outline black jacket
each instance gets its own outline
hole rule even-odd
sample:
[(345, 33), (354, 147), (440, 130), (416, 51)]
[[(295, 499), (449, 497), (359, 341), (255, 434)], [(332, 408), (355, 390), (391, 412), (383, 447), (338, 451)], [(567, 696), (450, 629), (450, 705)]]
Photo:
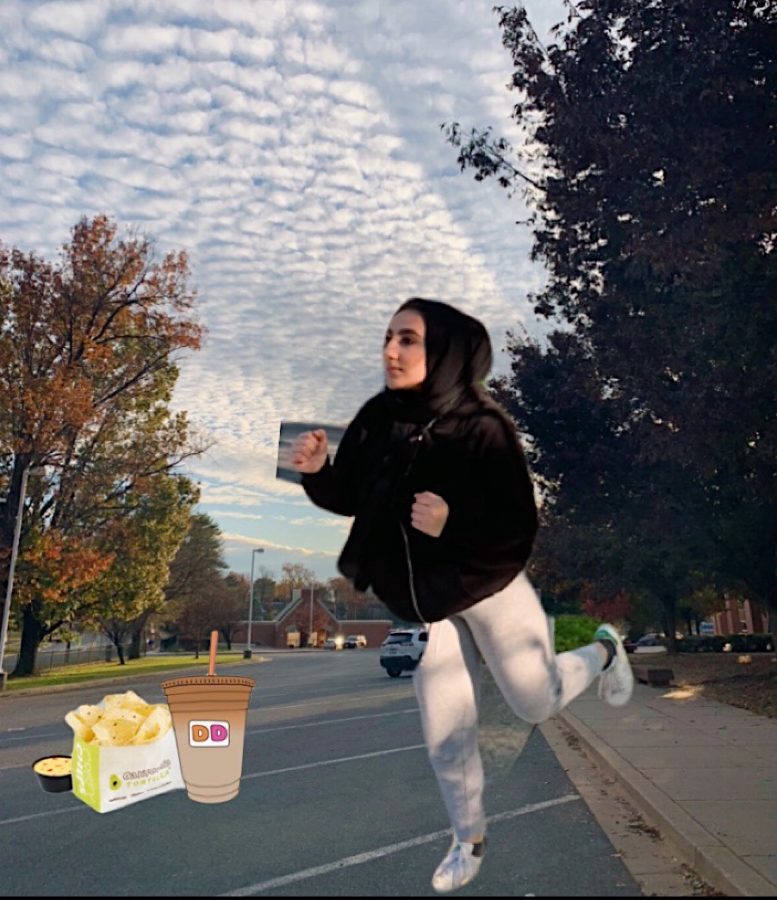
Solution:
[[(520, 442), (510, 419), (494, 404), (486, 402), (444, 415), (429, 428), (393, 420), (380, 394), (366, 403), (346, 429), (333, 464), (328, 461), (319, 473), (303, 476), (302, 485), (313, 503), (335, 513), (356, 517), (337, 566), (362, 591), (369, 586), (393, 614), (406, 621), (437, 622), (506, 587), (526, 565), (537, 529), (537, 516), (533, 490)], [(449, 515), (441, 536), (435, 539), (413, 528), (409, 520), (415, 492), (430, 491), (442, 497), (449, 506)]]

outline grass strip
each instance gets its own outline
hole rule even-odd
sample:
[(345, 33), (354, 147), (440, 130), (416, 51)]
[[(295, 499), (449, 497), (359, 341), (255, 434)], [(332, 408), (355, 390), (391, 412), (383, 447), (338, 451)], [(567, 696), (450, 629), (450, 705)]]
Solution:
[[(128, 660), (121, 666), (118, 661), (86, 663), (55, 667), (43, 674), (8, 679), (6, 689), (7, 694), (22, 689), (72, 684), (97, 679), (119, 679), (138, 674), (152, 674), (186, 668), (202, 667), (203, 674), (207, 674), (208, 660), (208, 653), (201, 653), (198, 660), (189, 653), (166, 657), (144, 657), (140, 659)], [(217, 654), (216, 671), (221, 666), (245, 662), (241, 652), (227, 652)]]

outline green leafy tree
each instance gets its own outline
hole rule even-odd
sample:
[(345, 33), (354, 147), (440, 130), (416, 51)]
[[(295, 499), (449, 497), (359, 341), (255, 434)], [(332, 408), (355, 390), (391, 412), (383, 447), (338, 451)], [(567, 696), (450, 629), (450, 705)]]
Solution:
[(110, 548), (120, 547), (120, 552), (114, 552), (110, 568), (89, 585), (88, 592), (94, 599), (84, 610), (116, 647), (120, 664), (125, 664), (124, 645), (131, 639), (139, 647), (139, 638), (150, 616), (164, 608), (164, 586), (169, 574), (169, 565), (189, 526), (191, 510), (199, 492), (187, 478), (161, 474), (152, 479), (143, 496), (124, 495), (123, 502), (130, 507), (123, 516), (111, 520), (102, 539)]

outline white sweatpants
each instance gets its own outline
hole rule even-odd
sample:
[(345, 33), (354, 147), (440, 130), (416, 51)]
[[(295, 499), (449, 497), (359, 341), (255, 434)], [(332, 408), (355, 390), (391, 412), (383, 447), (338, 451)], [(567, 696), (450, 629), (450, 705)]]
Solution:
[(531, 723), (543, 723), (589, 687), (605, 666), (602, 644), (595, 643), (556, 655), (552, 645), (549, 620), (528, 578), (523, 571), (506, 588), (458, 614), (431, 625), (427, 648), (413, 676), (425, 742), (456, 837), (466, 841), (485, 832), (485, 814), (482, 801), (484, 778), (478, 743), (478, 723), (481, 655), (509, 707), (519, 717)]

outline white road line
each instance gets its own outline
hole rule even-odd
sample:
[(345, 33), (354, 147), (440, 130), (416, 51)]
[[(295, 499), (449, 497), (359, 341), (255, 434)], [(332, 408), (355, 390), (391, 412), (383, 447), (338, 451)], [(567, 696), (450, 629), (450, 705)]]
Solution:
[[(429, 843), (451, 836), (450, 829), (446, 829), (342, 859), (330, 863), (271, 879), (221, 894), (225, 897), (249, 896), (297, 882), (339, 871), (345, 868), (368, 862)], [(486, 823), (491, 824), (582, 799), (578, 794), (570, 794), (558, 798), (528, 805), (488, 817)]]
[[(267, 728), (261, 729), (254, 729), (246, 731), (246, 735), (256, 735), (267, 734), (281, 731), (297, 729), (318, 727), (360, 720), (408, 714), (418, 714), (418, 707), (415, 708), (388, 713), (366, 715), (350, 717), (345, 717), (337, 719), (329, 719), (325, 721)], [(28, 767), (29, 763), (23, 763), (14, 765), (0, 766), (0, 772)], [(258, 777), (256, 774), (249, 777)]]
[(42, 738), (57, 736), (62, 736), (62, 732), (43, 733), (34, 735), (26, 735), (15, 737), (0, 737), (0, 747), (4, 742), (17, 741), (23, 741), (34, 742)]
[(84, 804), (78, 806), (68, 807), (64, 809), (48, 811), (4, 820), (0, 820), (0, 826), (8, 825), (33, 819), (51, 816), (76, 811), (85, 810), (91, 808)]
[(316, 727), (353, 721), (406, 714), (418, 714), (418, 707), (413, 707), (415, 708), (387, 713), (363, 715), (333, 719), (328, 719), (324, 721), (267, 728), (247, 730), (246, 735), (266, 734), (273, 732), (296, 729)]
[[(396, 748), (348, 757), (325, 760), (297, 766), (246, 774), (242, 775), (242, 781), (250, 780), (255, 778), (283, 774), (290, 772), (353, 761), (372, 758), (385, 755), (424, 748), (424, 743), (410, 746)], [(0, 821), (1, 826), (36, 818), (63, 813), (87, 807), (85, 804), (83, 807), (69, 807), (64, 810), (49, 811)]]
[[(247, 730), (244, 734), (249, 735), (267, 734), (281, 731), (317, 727), (375, 718), (386, 717), (407, 714), (418, 714), (418, 707), (387, 713), (363, 715), (333, 719), (328, 719), (324, 721), (283, 726)], [(33, 742), (40, 738), (55, 736), (61, 736), (61, 732), (32, 736), (28, 736), (24, 738), (11, 738), (7, 740), (26, 740)], [(11, 769), (24, 768), (27, 764), (0, 766), (0, 772)]]
[[(307, 707), (325, 703), (333, 698), (315, 698), (301, 703), (271, 706), (249, 707), (249, 713), (256, 712), (260, 713), (296, 709), (303, 709)], [(26, 735), (10, 737), (0, 736), (0, 750), (5, 742), (13, 742), (26, 741), (33, 743), (40, 739), (49, 737), (62, 736), (62, 732), (43, 733), (34, 735)], [(406, 699), (406, 692), (390, 694), (373, 694), (365, 696), (357, 695), (357, 700), (386, 699), (393, 700)], [(254, 729), (247, 733), (259, 733), (259, 730)], [(288, 727), (308, 727), (307, 725), (287, 726)], [(328, 722), (335, 721), (347, 721), (343, 720), (328, 720)], [(395, 713), (386, 713), (381, 715), (391, 715)], [(271, 729), (261, 729), (262, 731)]]
[(338, 699), (344, 702), (360, 702), (374, 700), (392, 700), (405, 699), (413, 694), (407, 691), (393, 691), (392, 693), (380, 692), (332, 696), (327, 694), (321, 697), (316, 696), (310, 699), (304, 699), (300, 702), (265, 706), (261, 703), (269, 698), (258, 695), (259, 705), (249, 707), (249, 712), (260, 712), (264, 710), (276, 710), (301, 708), (318, 704), (329, 703)]
[(271, 770), (243, 775), (241, 780), (245, 781), (250, 779), (272, 775), (284, 774), (290, 772), (353, 761), (372, 758), (395, 753), (421, 749), (426, 746), (423, 744), (414, 745), (352, 756), (327, 760), (285, 768)]

